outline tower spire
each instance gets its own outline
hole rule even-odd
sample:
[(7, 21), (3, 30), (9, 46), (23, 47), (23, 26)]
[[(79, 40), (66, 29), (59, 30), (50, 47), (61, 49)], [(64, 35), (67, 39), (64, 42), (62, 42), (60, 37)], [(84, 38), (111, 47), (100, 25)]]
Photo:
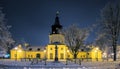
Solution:
[(58, 18), (59, 12), (58, 10), (56, 13), (55, 21), (53, 25), (52, 26), (52, 34), (59, 34), (59, 30), (62, 29), (62, 25), (60, 25), (59, 16)]
[(56, 17), (58, 17), (59, 13), (59, 11), (56, 12)]
[(55, 22), (54, 25), (60, 25), (59, 19), (58, 14), (59, 16), (59, 11), (57, 11), (56, 14)]

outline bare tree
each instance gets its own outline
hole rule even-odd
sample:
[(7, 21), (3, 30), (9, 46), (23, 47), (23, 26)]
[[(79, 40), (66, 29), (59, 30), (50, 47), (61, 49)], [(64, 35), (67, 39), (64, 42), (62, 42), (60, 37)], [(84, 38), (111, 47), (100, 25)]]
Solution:
[(100, 46), (98, 47), (103, 51), (105, 51), (107, 45), (108, 46), (109, 46), (109, 42), (110, 42), (108, 38), (106, 38), (106, 34), (102, 32), (103, 33), (99, 32), (101, 33), (98, 33), (97, 38), (96, 38), (94, 43), (96, 46)]
[(109, 39), (107, 40), (111, 41), (111, 45), (113, 48), (114, 58), (113, 58), (115, 62), (116, 60), (116, 50), (118, 39), (120, 35), (120, 5), (118, 4), (112, 4), (110, 3), (108, 4), (102, 9), (101, 14), (101, 24), (102, 30), (101, 31), (107, 35), (105, 35), (106, 39)]
[(78, 51), (79, 53), (79, 49), (82, 45), (83, 47), (84, 42), (87, 37), (89, 33), (87, 29), (82, 29), (80, 28), (75, 25), (71, 25), (71, 26), (63, 30), (63, 31), (65, 38), (66, 43), (71, 51), (71, 52), (74, 56), (74, 59), (78, 58), (77, 57)]
[(6, 25), (5, 13), (4, 15), (1, 8), (0, 9), (0, 48), (5, 51), (9, 53), (10, 53), (10, 49), (12, 48), (12, 44), (14, 43), (14, 39), (13, 41), (10, 31), (9, 33), (9, 30), (11, 26)]

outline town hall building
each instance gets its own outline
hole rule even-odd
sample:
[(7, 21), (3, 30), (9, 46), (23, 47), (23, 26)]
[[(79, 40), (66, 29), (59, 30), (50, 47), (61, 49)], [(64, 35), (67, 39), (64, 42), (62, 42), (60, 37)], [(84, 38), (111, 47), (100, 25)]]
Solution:
[[(49, 43), (45, 46), (30, 46), (25, 44), (25, 45), (20, 44), (11, 50), (11, 60), (21, 60), (23, 59), (32, 60), (36, 58), (42, 60), (42, 59), (46, 59), (48, 61), (66, 61), (66, 59), (73, 59), (73, 55), (68, 47), (65, 43), (65, 39), (63, 34), (60, 32), (63, 28), (63, 27), (60, 23), (58, 13), (56, 13), (55, 21), (53, 25), (51, 27), (51, 31), (49, 35)], [(92, 60), (93, 61), (100, 61), (102, 57), (102, 53), (100, 49), (99, 51), (99, 48), (95, 47), (93, 48), (90, 49), (92, 50), (86, 51), (85, 50), (83, 51), (79, 50), (79, 52), (77, 56), (78, 59), (88, 59), (88, 58)]]

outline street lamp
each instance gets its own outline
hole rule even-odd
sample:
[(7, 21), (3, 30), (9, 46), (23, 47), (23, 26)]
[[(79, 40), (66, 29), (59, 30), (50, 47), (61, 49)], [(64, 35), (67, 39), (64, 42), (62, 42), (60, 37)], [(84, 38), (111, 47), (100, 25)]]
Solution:
[(15, 59), (17, 62), (17, 49), (19, 48), (15, 47), (16, 54), (15, 55)]
[(107, 53), (105, 51), (102, 56), (104, 61), (106, 58), (108, 61)]
[(66, 57), (67, 55), (66, 60), (66, 66), (68, 63), (67, 64), (68, 56), (69, 50), (67, 50), (67, 52)]
[(45, 59), (45, 66), (46, 64), (46, 50), (44, 50), (45, 57), (44, 55)]
[(53, 61), (58, 62), (58, 53), (57, 42), (55, 45), (55, 60)]
[(26, 60), (26, 54), (27, 46), (29, 46), (29, 44), (27, 43), (24, 44), (25, 48), (25, 62)]
[(95, 50), (96, 55), (96, 59), (98, 62), (98, 48), (99, 50), (98, 46)]

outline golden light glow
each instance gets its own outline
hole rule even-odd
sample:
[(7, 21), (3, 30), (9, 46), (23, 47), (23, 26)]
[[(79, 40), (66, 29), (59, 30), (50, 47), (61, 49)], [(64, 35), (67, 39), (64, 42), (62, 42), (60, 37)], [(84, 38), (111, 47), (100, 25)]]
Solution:
[(94, 51), (97, 52), (97, 50)]
[(69, 50), (66, 51), (69, 53)]
[(18, 52), (22, 52), (22, 50), (18, 50)]
[(98, 46), (96, 49), (97, 50), (99, 50)]
[(44, 53), (46, 53), (46, 50), (44, 50)]
[(13, 48), (16, 50), (19, 48), (17, 47)]

